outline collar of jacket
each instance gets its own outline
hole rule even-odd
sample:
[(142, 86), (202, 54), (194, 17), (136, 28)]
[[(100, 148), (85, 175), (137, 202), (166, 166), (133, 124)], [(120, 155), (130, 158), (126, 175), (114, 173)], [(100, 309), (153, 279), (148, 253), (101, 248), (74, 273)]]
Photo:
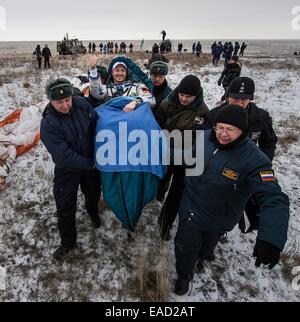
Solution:
[(203, 93), (202, 87), (194, 102), (191, 104), (187, 106), (183, 106), (180, 104), (179, 97), (179, 92), (178, 87), (172, 91), (166, 99), (168, 103), (176, 106), (186, 108), (186, 107), (196, 109), (202, 108), (201, 107), (204, 102)]
[(164, 91), (165, 88), (168, 87), (168, 83), (166, 79), (161, 85), (157, 86), (153, 86), (153, 94), (158, 94)]
[(269, 115), (268, 114), (266, 111), (258, 107), (255, 103), (251, 102), (250, 102), (246, 109), (247, 113), (248, 113), (249, 121), (250, 122), (252, 123), (258, 120), (264, 119), (268, 118)]

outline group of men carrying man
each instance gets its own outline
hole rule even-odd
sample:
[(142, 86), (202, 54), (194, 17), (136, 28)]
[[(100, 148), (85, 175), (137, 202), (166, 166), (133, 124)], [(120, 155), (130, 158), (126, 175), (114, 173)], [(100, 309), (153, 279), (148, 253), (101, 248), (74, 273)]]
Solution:
[[(89, 66), (89, 79), (90, 93), (88, 97), (73, 96), (73, 86), (68, 80), (58, 79), (48, 83), (46, 91), (50, 102), (45, 110), (41, 126), (41, 139), (55, 162), (54, 195), (56, 203), (61, 244), (54, 253), (55, 260), (61, 260), (76, 247), (76, 227), (75, 220), (77, 196), (79, 184), (85, 197), (87, 211), (95, 228), (101, 227), (101, 220), (98, 213), (98, 204), (100, 197), (100, 176), (94, 165), (94, 144), (95, 126), (97, 117), (94, 108), (114, 97), (123, 96), (133, 97), (131, 101), (123, 108), (123, 113), (133, 113), (142, 103), (147, 102), (161, 128), (170, 132), (174, 130), (192, 130), (197, 137), (198, 130), (204, 130), (204, 172), (197, 176), (186, 176), (186, 165), (169, 164), (167, 173), (161, 181), (159, 193), (157, 197), (163, 204), (158, 220), (161, 238), (168, 241), (171, 237), (171, 230), (177, 214), (179, 214), (179, 224), (175, 240), (175, 249), (177, 278), (174, 291), (178, 296), (188, 293), (195, 271), (200, 271), (204, 261), (213, 258), (215, 248), (222, 235), (232, 230), (239, 222), (244, 231), (246, 226), (242, 225), (244, 209), (249, 216), (251, 226), (248, 231), (258, 229), (253, 255), (256, 259), (256, 266), (263, 264), (273, 268), (279, 261), (280, 255), (286, 242), (289, 217), (289, 199), (281, 190), (272, 168), (272, 161), (278, 140), (272, 126), (272, 121), (267, 111), (257, 107), (253, 101), (255, 89), (254, 81), (247, 77), (237, 77), (229, 84), (223, 104), (210, 111), (205, 103), (203, 91), (199, 78), (193, 75), (185, 76), (174, 90), (169, 87), (166, 77), (169, 69), (168, 64), (162, 61), (154, 61), (149, 67), (151, 81), (145, 77), (139, 67), (126, 57), (116, 57), (103, 79), (103, 68), (98, 63), (96, 58), (91, 58)], [(128, 69), (134, 70), (136, 78), (132, 79)]]

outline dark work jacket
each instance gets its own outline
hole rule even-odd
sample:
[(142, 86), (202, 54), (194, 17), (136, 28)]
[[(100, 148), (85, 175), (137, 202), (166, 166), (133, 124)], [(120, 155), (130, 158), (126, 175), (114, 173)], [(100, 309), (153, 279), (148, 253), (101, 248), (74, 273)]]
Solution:
[(48, 104), (43, 114), (43, 117), (41, 123), (41, 139), (48, 151), (51, 155), (56, 167), (69, 171), (92, 170), (94, 165), (94, 140), (96, 121), (97, 117), (95, 112), (86, 99), (79, 97), (73, 97), (72, 108), (68, 114), (64, 114), (59, 112), (52, 107), (51, 103)]
[(215, 59), (216, 58), (220, 58), (223, 52), (223, 47), (222, 45), (218, 45), (213, 49), (212, 53)]
[(44, 47), (42, 51), (42, 53), (43, 57), (47, 58), (52, 57), (50, 49), (48, 47)]
[(268, 242), (282, 250), (286, 242), (289, 216), (289, 199), (282, 191), (276, 180), (272, 181), (264, 181), (262, 176), (264, 175), (263, 171), (271, 171), (271, 162), (247, 136), (227, 150), (218, 149), (216, 144), (212, 137), (211, 129), (205, 132), (204, 147), (204, 172), (198, 176), (186, 176), (185, 181), (185, 189), (181, 201), (179, 212), (181, 221), (186, 221), (189, 227), (211, 232), (220, 232), (231, 231), (239, 221), (251, 195), (255, 194), (260, 213), (260, 223), (257, 238)]
[(161, 103), (164, 99), (168, 97), (168, 96), (172, 91), (172, 90), (168, 85), (167, 81), (165, 79), (165, 81), (162, 85), (158, 86), (153, 86), (153, 93), (152, 93), (155, 98), (156, 102), (156, 105), (152, 108), (153, 114), (158, 109)]
[(40, 47), (37, 47), (33, 53), (36, 57), (37, 60), (42, 60), (42, 53)]
[[(271, 160), (273, 160), (275, 152), (278, 139), (273, 128), (272, 119), (267, 111), (258, 107), (251, 101), (246, 109), (248, 113), (249, 121), (249, 126), (250, 130), (249, 132), (249, 136), (269, 158)], [(224, 104), (209, 111), (205, 116), (205, 123), (208, 122), (209, 126), (213, 128), (215, 117), (219, 109), (229, 104), (226, 101)]]

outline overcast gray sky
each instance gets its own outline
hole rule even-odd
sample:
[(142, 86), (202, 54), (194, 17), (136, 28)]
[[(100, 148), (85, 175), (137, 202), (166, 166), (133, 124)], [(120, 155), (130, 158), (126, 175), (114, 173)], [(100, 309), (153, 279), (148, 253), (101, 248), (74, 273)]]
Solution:
[(8, 0), (0, 0), (0, 34), (0, 41), (33, 40), (60, 40), (67, 31), (71, 37), (75, 36), (82, 40), (97, 39), (110, 40), (119, 39), (160, 39), (160, 33), (164, 28), (167, 32), (167, 38), (174, 39), (224, 39), (228, 38), (245, 39), (300, 39), (300, 30), (293, 30), (291, 21), (300, 15), (300, 10), (297, 15), (292, 15), (292, 8), (300, 5), (300, 0), (180, 0), (175, 1), (165, 0), (83, 0), (79, 1), (63, 0), (28, 0), (24, 1)]

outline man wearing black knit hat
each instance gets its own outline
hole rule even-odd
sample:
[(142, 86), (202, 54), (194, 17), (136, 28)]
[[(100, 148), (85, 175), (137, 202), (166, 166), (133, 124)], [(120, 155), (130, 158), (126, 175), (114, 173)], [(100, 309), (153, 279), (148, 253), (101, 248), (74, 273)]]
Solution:
[(280, 254), (286, 244), (289, 216), (289, 199), (281, 190), (273, 171), (271, 161), (251, 140), (247, 135), (248, 127), (248, 117), (246, 112), (240, 105), (229, 105), (219, 110), (215, 117), (213, 130), (206, 131), (204, 137), (204, 172), (199, 176), (186, 176), (185, 181), (185, 186), (179, 209), (179, 225), (175, 241), (176, 270), (178, 276), (175, 286), (175, 293), (180, 296), (189, 292), (195, 269), (203, 267), (202, 263), (214, 250), (218, 242), (220, 234), (232, 230), (241, 218), (244, 208), (251, 194), (255, 194), (260, 208), (260, 223), (253, 254), (256, 259), (255, 266), (266, 265), (271, 269), (279, 262)]
[[(250, 77), (238, 77), (231, 82), (228, 91), (228, 96), (227, 101), (220, 106), (209, 111), (206, 115), (205, 121), (209, 121), (208, 122), (212, 128), (215, 116), (221, 108), (226, 106), (229, 104), (237, 104), (244, 108), (248, 115), (249, 123), (249, 128), (248, 135), (251, 139), (268, 157), (272, 161), (274, 157), (278, 138), (273, 128), (272, 119), (267, 111), (259, 107), (254, 103), (255, 83)], [(255, 196), (252, 196), (246, 206), (245, 210), (251, 227), (246, 228), (246, 223), (243, 216), (240, 224), (240, 228), (242, 232), (250, 232), (258, 228), (259, 215), (259, 210), (256, 204)]]
[[(204, 122), (203, 117), (209, 111), (203, 99), (203, 91), (199, 78), (193, 75), (188, 75), (182, 79), (178, 87), (174, 89), (166, 99), (162, 102), (160, 107), (156, 111), (155, 116), (161, 128), (169, 131), (178, 130), (182, 131), (190, 129), (197, 124), (200, 126)], [(158, 196), (158, 200), (163, 201), (165, 193), (168, 189), (171, 177), (173, 176), (172, 183), (168, 193), (168, 195), (164, 203), (159, 217), (160, 233), (163, 240), (167, 240), (171, 239), (170, 232), (173, 223), (177, 215), (180, 200), (184, 186), (185, 169), (183, 167), (179, 166), (170, 165), (167, 173), (161, 182)]]
[(161, 104), (160, 108), (155, 115), (161, 128), (170, 131), (175, 129), (184, 130), (189, 128), (199, 121), (199, 119), (209, 111), (204, 101), (203, 94), (203, 90), (199, 78), (193, 75), (188, 75), (182, 79), (178, 87), (173, 90), (170, 94)]

